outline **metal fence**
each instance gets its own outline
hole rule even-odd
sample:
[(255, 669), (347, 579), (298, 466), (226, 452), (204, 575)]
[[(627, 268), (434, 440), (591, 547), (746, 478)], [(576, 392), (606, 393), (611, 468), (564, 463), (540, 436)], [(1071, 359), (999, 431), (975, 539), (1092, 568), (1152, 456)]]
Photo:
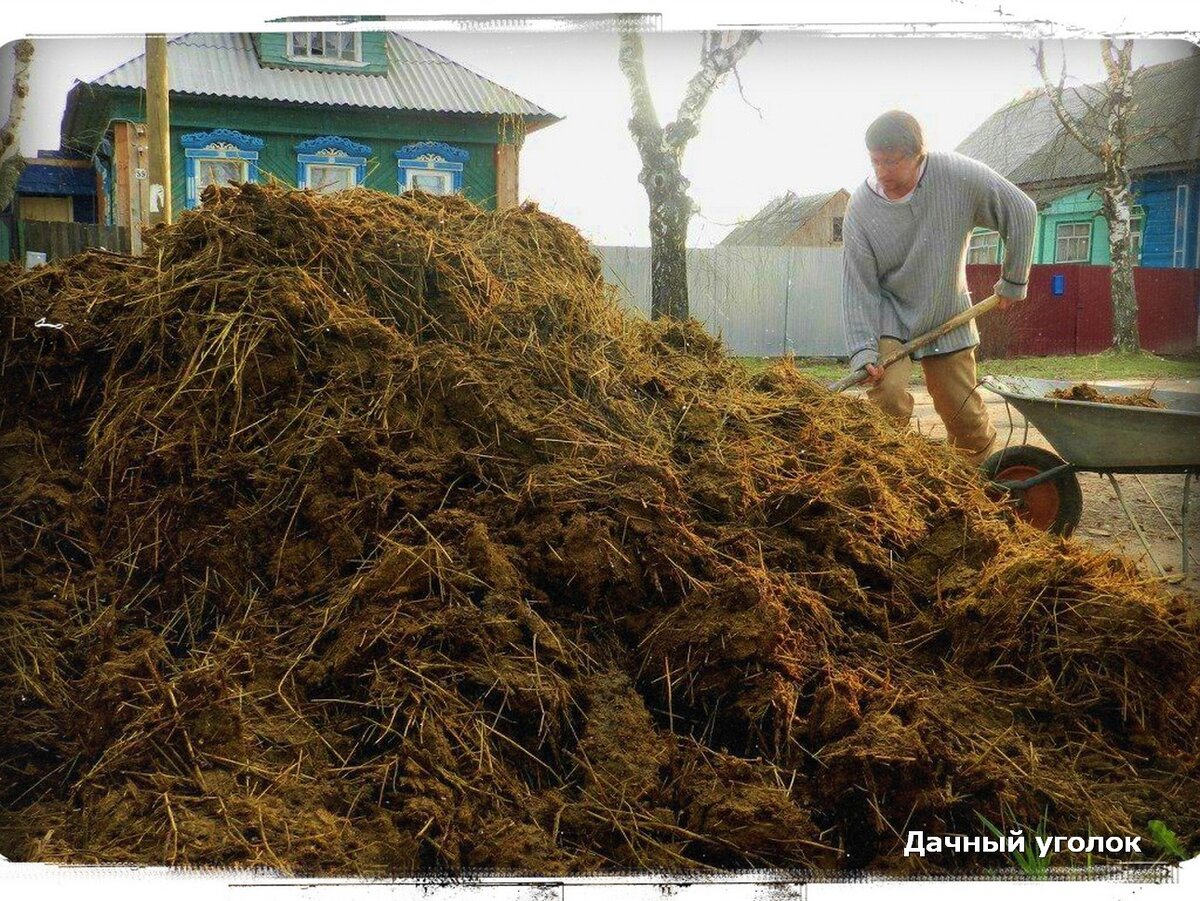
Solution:
[[(691, 315), (724, 340), (733, 354), (743, 356), (780, 356), (788, 352), (801, 356), (837, 357), (847, 355), (840, 297), (842, 248), (730, 246), (687, 250), (689, 304)], [(650, 307), (650, 251), (649, 247), (593, 246), (593, 250), (601, 260), (606, 280), (619, 289), (624, 306), (649, 317)]]

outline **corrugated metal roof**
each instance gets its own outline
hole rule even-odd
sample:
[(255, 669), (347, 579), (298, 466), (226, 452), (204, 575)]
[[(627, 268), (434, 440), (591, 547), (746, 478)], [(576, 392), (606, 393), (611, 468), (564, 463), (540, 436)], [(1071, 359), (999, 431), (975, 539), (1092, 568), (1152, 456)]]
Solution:
[(793, 232), (802, 226), (843, 189), (813, 195), (798, 196), (791, 192), (774, 199), (751, 218), (730, 232), (719, 244), (724, 246), (735, 245), (768, 246), (782, 245)]
[[(1039, 90), (995, 112), (957, 147), (958, 151), (983, 162), (1013, 182), (1023, 186), (1048, 182), (1092, 180), (1103, 175), (1102, 163), (1065, 132), (1045, 94)], [(1128, 165), (1135, 170), (1200, 161), (1200, 55), (1137, 70), (1134, 82), (1134, 111), (1131, 117), (1130, 133), (1139, 136), (1128, 152)], [(1064, 94), (1070, 113), (1082, 122), (1085, 134), (1098, 141), (1105, 131), (1107, 115), (1101, 84), (1092, 84)]]
[[(489, 115), (506, 114), (539, 118), (556, 118), (545, 109), (457, 63), (395, 32), (387, 35), (389, 71), (386, 75), (282, 68), (260, 65), (251, 33), (193, 33), (171, 39), (168, 60), (171, 93), (245, 98), (281, 102), (331, 105), (400, 110)], [(143, 88), (145, 81), (145, 55), (136, 57), (89, 83), (100, 87)]]
[[(955, 148), (958, 152), (984, 163), (1005, 177), (1011, 178), (1016, 169), (1041, 147), (1060, 133), (1062, 129), (1049, 100), (1042, 90), (1030, 93), (995, 112)], [(1071, 115), (1078, 116), (1086, 109), (1082, 98), (1073, 92), (1068, 92), (1063, 96)]]
[(89, 159), (88, 155), (69, 150), (64, 150), (60, 149), (52, 150), (39, 149), (36, 154), (37, 159), (75, 160), (84, 161)]

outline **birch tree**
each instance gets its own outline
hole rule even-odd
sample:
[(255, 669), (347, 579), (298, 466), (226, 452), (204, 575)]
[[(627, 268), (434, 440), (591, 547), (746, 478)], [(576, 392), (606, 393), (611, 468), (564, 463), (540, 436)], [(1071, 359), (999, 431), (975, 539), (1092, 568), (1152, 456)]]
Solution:
[(14, 43), (15, 64), (13, 77), (11, 102), (7, 119), (0, 128), (0, 210), (7, 208), (15, 194), (17, 183), (24, 165), (19, 146), (19, 133), (29, 89), (29, 76), (34, 50), (34, 44), (28, 40), (21, 40)]
[(1065, 56), (1062, 73), (1057, 83), (1053, 83), (1047, 74), (1043, 47), (1040, 42), (1035, 52), (1036, 63), (1048, 99), (1067, 134), (1101, 162), (1103, 169), (1102, 212), (1108, 226), (1111, 263), (1111, 290), (1113, 321), (1113, 348), (1121, 352), (1139, 351), (1138, 314), (1131, 247), (1131, 222), (1133, 201), (1127, 151), (1140, 138), (1132, 133), (1130, 123), (1134, 109), (1132, 57), (1133, 40), (1103, 40), (1101, 50), (1106, 76), (1098, 103), (1088, 105), (1088, 116), (1076, 117), (1070, 112), (1064, 99), (1066, 73)]
[(651, 315), (655, 320), (663, 316), (682, 319), (689, 315), (686, 273), (686, 249), (687, 227), (695, 206), (688, 194), (689, 181), (681, 174), (682, 157), (689, 141), (699, 133), (701, 114), (715, 90), (735, 71), (737, 63), (760, 37), (760, 31), (704, 32), (699, 69), (690, 80), (674, 120), (661, 126), (651, 96), (646, 73), (642, 36), (635, 29), (625, 29), (620, 36), (619, 64), (629, 83), (632, 102), (632, 117), (628, 125), (643, 164), (638, 179), (647, 192), (650, 210), (649, 221), (651, 241)]

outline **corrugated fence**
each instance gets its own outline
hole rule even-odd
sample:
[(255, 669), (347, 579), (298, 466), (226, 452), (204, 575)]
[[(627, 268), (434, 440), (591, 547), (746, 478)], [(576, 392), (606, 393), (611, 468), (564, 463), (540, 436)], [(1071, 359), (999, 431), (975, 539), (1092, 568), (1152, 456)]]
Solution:
[[(721, 335), (733, 354), (743, 356), (780, 356), (789, 351), (799, 356), (845, 356), (846, 348), (840, 298), (842, 249), (734, 246), (687, 250), (689, 302), (692, 316), (705, 324), (710, 332)], [(648, 317), (650, 310), (650, 251), (649, 247), (593, 246), (601, 260), (606, 280), (620, 289), (624, 305)]]
[[(981, 324), (980, 356), (990, 358), (1029, 356), (1091, 354), (1109, 349), (1112, 343), (1111, 275), (1109, 267), (1071, 264), (1038, 264), (1031, 268), (1027, 301), (1004, 312), (992, 312)], [(1160, 268), (1136, 267), (1134, 273), (1141, 349), (1160, 354), (1184, 354), (1196, 351), (1200, 329), (1200, 270), (1187, 268)], [(999, 276), (1000, 266), (991, 265), (967, 266), (968, 283), (973, 299), (986, 297)], [(1055, 277), (1059, 278), (1059, 293), (1055, 293)]]
[[(847, 354), (840, 296), (842, 249), (734, 246), (687, 250), (689, 300), (692, 316), (705, 324), (709, 331), (722, 336), (733, 355), (775, 357), (789, 352), (802, 357), (843, 357)], [(1096, 353), (1112, 345), (1109, 267), (1045, 264), (1032, 267), (1028, 301), (1004, 313), (992, 312), (981, 325), (981, 358)], [(1135, 273), (1142, 347), (1154, 353), (1188, 354), (1197, 347), (1200, 270), (1136, 268)], [(619, 288), (626, 307), (650, 316), (649, 247), (594, 246), (608, 282)], [(967, 277), (972, 296), (978, 301), (989, 294), (999, 274), (999, 265), (968, 265)], [(1062, 294), (1052, 293), (1055, 275), (1061, 276)]]

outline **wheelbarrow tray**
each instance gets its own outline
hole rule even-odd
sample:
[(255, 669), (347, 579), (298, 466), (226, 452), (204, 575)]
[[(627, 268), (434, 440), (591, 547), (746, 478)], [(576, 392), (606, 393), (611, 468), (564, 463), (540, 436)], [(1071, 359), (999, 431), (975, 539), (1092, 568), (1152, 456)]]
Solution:
[[(1055, 389), (1071, 387), (1079, 382), (1047, 380), (1010, 376), (988, 376), (981, 381), (982, 386), (1006, 399), (1038, 430), (1060, 456), (1077, 469), (1106, 472), (1175, 472), (1200, 471), (1200, 392), (1151, 390), (1148, 395), (1163, 404), (1163, 409), (1126, 406), (1046, 397)], [(1092, 383), (1106, 395), (1138, 395), (1146, 392), (1137, 389)]]

